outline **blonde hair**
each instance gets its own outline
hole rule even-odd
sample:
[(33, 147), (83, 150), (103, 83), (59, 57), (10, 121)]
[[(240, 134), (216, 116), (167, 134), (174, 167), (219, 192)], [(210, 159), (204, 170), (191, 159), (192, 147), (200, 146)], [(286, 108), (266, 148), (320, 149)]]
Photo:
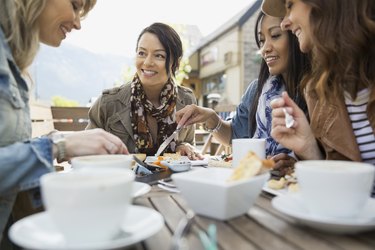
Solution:
[[(34, 59), (39, 47), (39, 28), (37, 22), (38, 18), (42, 12), (48, 0), (0, 0), (0, 24), (10, 47), (15, 61), (20, 70), (24, 73), (27, 67), (31, 64)], [(84, 4), (81, 14), (82, 19), (93, 8), (96, 3), (96, 0), (83, 0)]]

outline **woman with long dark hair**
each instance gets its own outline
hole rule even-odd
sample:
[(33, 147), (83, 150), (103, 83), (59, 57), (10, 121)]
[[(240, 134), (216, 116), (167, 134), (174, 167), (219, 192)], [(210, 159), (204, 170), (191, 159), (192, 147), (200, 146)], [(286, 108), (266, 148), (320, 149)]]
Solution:
[(306, 106), (300, 91), (299, 85), (303, 75), (309, 68), (309, 60), (307, 56), (301, 53), (298, 48), (298, 43), (292, 33), (281, 30), (280, 24), (283, 19), (267, 16), (260, 12), (256, 22), (255, 31), (256, 42), (260, 50), (262, 58), (261, 66), (258, 79), (253, 81), (249, 86), (236, 110), (236, 114), (231, 121), (222, 121), (220, 117), (216, 114), (214, 110), (193, 105), (189, 105), (177, 113), (179, 124), (183, 124), (187, 125), (199, 122), (205, 122), (206, 127), (211, 129), (215, 137), (225, 144), (230, 144), (232, 139), (239, 138), (266, 138), (266, 155), (273, 158), (276, 162), (275, 170), (282, 170), (279, 174), (283, 175), (294, 164), (295, 160), (291, 151), (281, 146), (270, 136), (271, 130), (271, 114), (270, 101), (281, 94), (285, 89), (304, 110)]
[[(101, 128), (119, 137), (125, 143), (130, 153), (143, 153), (154, 156), (159, 147), (176, 129), (175, 113), (186, 105), (196, 103), (196, 98), (191, 90), (176, 84), (174, 78), (183, 54), (182, 43), (178, 34), (172, 27), (163, 23), (154, 23), (143, 30), (138, 37), (136, 47), (136, 65), (137, 71), (132, 81), (116, 88), (105, 90), (91, 108), (89, 112), (89, 122), (88, 129)], [(179, 152), (183, 155), (187, 155), (191, 159), (200, 158), (200, 154), (194, 149), (195, 139), (195, 126), (189, 126), (181, 130), (178, 137), (169, 144), (165, 151), (170, 153)]]

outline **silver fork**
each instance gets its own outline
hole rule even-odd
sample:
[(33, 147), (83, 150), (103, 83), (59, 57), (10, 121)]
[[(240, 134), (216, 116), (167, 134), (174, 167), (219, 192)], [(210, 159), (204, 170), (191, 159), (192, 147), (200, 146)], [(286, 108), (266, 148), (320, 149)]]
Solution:
[(177, 188), (177, 186), (171, 183), (167, 182), (163, 180), (158, 180), (158, 184), (159, 184), (169, 187), (173, 188)]
[(182, 247), (182, 241), (184, 237), (189, 231), (194, 221), (195, 214), (192, 210), (188, 210), (186, 215), (180, 220), (172, 238), (170, 250), (180, 250)]
[(156, 185), (161, 189), (171, 192), (176, 193), (180, 193), (180, 192), (177, 188), (168, 186), (161, 184)]
[(176, 130), (161, 144), (157, 151), (155, 155), (156, 157), (160, 155), (169, 144), (177, 135), (178, 134), (182, 127), (178, 127), (180, 128), (176, 128)]

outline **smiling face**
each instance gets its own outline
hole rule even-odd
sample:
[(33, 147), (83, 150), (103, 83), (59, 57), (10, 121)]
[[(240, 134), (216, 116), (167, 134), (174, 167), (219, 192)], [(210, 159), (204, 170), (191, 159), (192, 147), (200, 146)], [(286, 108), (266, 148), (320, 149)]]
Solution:
[(308, 5), (299, 0), (287, 0), (285, 4), (287, 13), (284, 19), (281, 24), (283, 30), (291, 30), (292, 32), (298, 39), (301, 51), (305, 53), (310, 51), (313, 47), (311, 31), (309, 20), (311, 10), (311, 6)]
[(47, 0), (45, 7), (42, 12), (38, 19), (40, 41), (45, 44), (52, 46), (57, 47), (61, 44), (62, 40), (66, 38), (67, 33), (73, 29), (77, 29), (77, 30), (81, 28), (80, 21), (82, 8), (84, 4), (84, 0)]
[(140, 38), (137, 46), (136, 65), (138, 75), (142, 84), (146, 87), (157, 86), (164, 86), (168, 79), (168, 75), (166, 69), (166, 60), (167, 54), (164, 48), (160, 42), (157, 36), (151, 33), (146, 32)]
[(288, 43), (289, 39), (286, 31), (282, 31), (280, 25), (281, 19), (276, 17), (264, 16), (261, 22), (260, 32), (258, 33), (260, 46), (261, 55), (267, 64), (270, 74), (273, 75), (285, 74), (287, 69), (288, 61)]

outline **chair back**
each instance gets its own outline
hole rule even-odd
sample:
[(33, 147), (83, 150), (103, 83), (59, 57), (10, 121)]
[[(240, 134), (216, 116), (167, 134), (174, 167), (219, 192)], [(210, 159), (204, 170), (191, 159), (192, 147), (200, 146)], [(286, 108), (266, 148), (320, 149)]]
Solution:
[(54, 128), (60, 131), (77, 131), (84, 130), (86, 127), (88, 123), (88, 115), (89, 107), (51, 107), (53, 120), (54, 120)]

